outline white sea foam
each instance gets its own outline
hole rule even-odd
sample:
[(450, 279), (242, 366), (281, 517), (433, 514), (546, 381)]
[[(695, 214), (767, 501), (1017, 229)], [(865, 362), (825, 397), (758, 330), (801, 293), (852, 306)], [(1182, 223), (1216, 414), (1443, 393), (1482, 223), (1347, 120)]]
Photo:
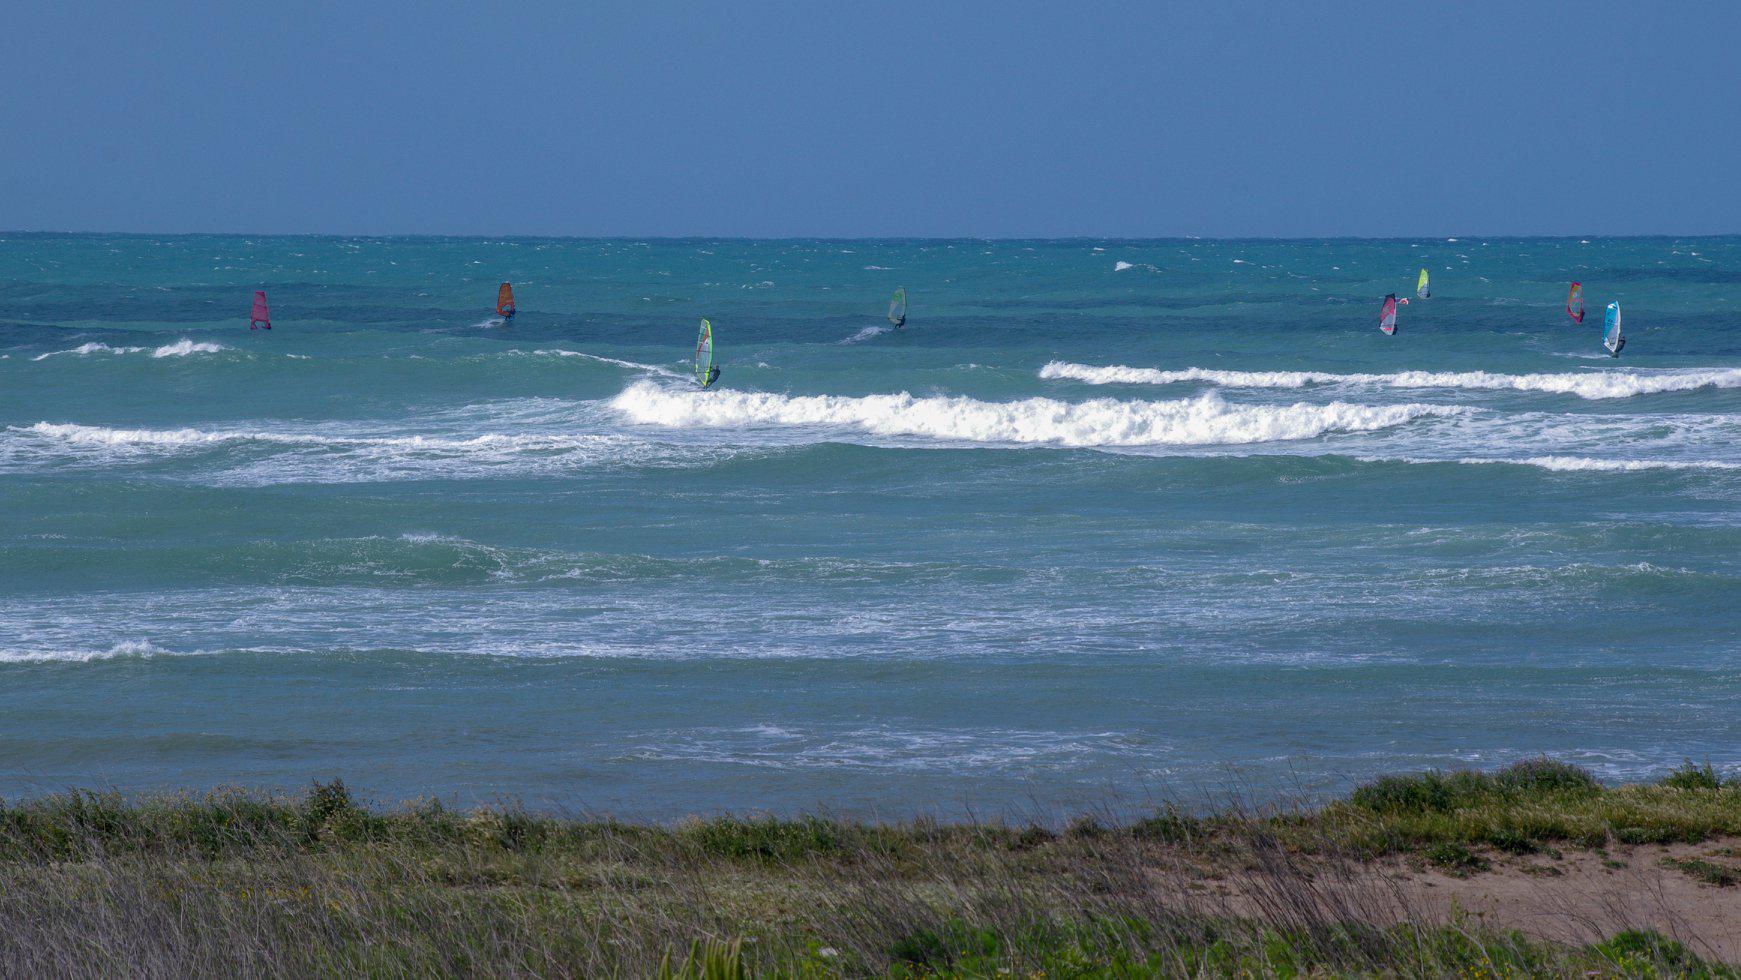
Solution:
[(662, 366), (629, 361), (576, 351), (561, 349), (539, 349), (528, 352), (516, 350), (508, 352), (513, 355), (528, 356), (553, 356), (585, 359), (594, 361), (675, 378), (686, 376)]
[(199, 353), (215, 353), (228, 349), (222, 345), (209, 342), (197, 342), (184, 338), (173, 343), (156, 348), (152, 352), (153, 358), (176, 357)]
[(992, 403), (966, 397), (916, 397), (908, 393), (854, 397), (821, 395), (803, 396), (722, 390), (703, 393), (667, 389), (643, 382), (627, 388), (610, 404), (633, 422), (678, 428), (785, 426), (845, 429), (877, 436), (922, 438), (950, 443), (1043, 444), (1076, 447), (1206, 446), (1308, 439), (1334, 432), (1368, 431), (1399, 425), (1419, 418), (1460, 413), (1460, 408), (1412, 404), (1371, 407), (1340, 402), (1278, 406), (1228, 404), (1212, 394), (1193, 399), (1157, 402), (1098, 399), (1074, 403), (1042, 398)]
[(153, 429), (50, 422), (0, 429), (0, 473), (46, 466), (108, 466), (149, 464), (166, 459), (192, 462), (196, 479), (207, 484), (256, 486), (292, 483), (344, 483), (431, 479), (466, 479), (570, 473), (578, 469), (621, 466), (692, 467), (763, 449), (747, 446), (695, 446), (685, 441), (660, 440), (618, 432), (596, 431), (601, 418), (616, 418), (602, 403), (569, 403), (562, 413), (510, 403), (475, 406), (418, 421), (431, 429), (422, 433), (359, 423), (331, 423), (297, 427), (268, 423)]
[(1132, 263), (1120, 260), (1116, 262), (1114, 269), (1115, 272), (1124, 271), (1134, 267)]
[(144, 352), (147, 348), (142, 347), (115, 347), (99, 342), (89, 342), (72, 349), (45, 353), (32, 358), (33, 361), (39, 361), (58, 356), (84, 356), (100, 353), (119, 354)]
[(170, 653), (145, 639), (122, 641), (106, 648), (64, 648), (45, 646), (29, 646), (13, 648), (0, 648), (0, 663), (43, 663), (66, 662), (78, 663), (125, 658), (149, 658)]
[(1398, 388), (1443, 388), (1481, 390), (1511, 390), (1575, 395), (1587, 399), (1621, 398), (1644, 394), (1693, 390), (1706, 387), (1741, 388), (1741, 368), (1668, 369), (1653, 371), (1602, 371), (1508, 375), (1482, 371), (1464, 372), (1408, 371), (1382, 374), (1360, 373), (1344, 374), (1308, 371), (1236, 371), (1191, 367), (1174, 371), (1118, 365), (1098, 366), (1055, 361), (1042, 366), (1038, 376), (1045, 379), (1069, 379), (1094, 384), (1142, 384), (1161, 385), (1188, 382), (1202, 382), (1231, 387), (1256, 388), (1298, 388), (1310, 384), (1380, 386)]
[(1466, 464), (1511, 464), (1532, 466), (1560, 472), (1631, 472), (1665, 470), (1682, 471), (1711, 470), (1741, 470), (1741, 463), (1706, 460), (1630, 460), (1551, 455), (1512, 459), (1467, 458), (1457, 461)]
[(841, 341), (842, 344), (851, 344), (860, 343), (888, 332), (893, 328), (877, 325), (872, 325), (864, 328), (853, 335)]
[(489, 433), (471, 436), (397, 435), (370, 436), (246, 429), (129, 429), (66, 423), (41, 422), (25, 427), (12, 427), (11, 431), (24, 432), (69, 443), (97, 446), (201, 447), (233, 442), (254, 442), (285, 445), (336, 448), (372, 447), (449, 452), (482, 449), (503, 449), (525, 451), (552, 451), (588, 445), (603, 437), (594, 435)]
[(154, 348), (139, 346), (128, 346), (118, 347), (99, 342), (88, 342), (72, 349), (45, 353), (37, 356), (31, 360), (39, 361), (58, 356), (86, 356), (96, 354), (125, 355), (149, 352), (153, 358), (177, 357), (200, 353), (214, 353), (228, 349), (222, 345), (208, 342), (197, 342), (184, 338), (175, 342)]

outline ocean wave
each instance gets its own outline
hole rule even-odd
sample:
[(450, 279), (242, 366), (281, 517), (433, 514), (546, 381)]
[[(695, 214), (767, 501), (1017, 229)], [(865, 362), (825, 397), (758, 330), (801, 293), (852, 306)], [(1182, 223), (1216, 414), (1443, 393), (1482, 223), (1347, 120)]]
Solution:
[(146, 659), (172, 653), (152, 644), (148, 639), (121, 641), (106, 648), (65, 648), (43, 647), (0, 648), (0, 663), (24, 664), (33, 663), (80, 663), (127, 658)]
[(864, 328), (853, 335), (841, 341), (840, 344), (852, 344), (859, 343), (889, 332), (893, 328), (877, 325), (872, 325)]
[(230, 442), (255, 442), (302, 446), (345, 448), (352, 447), (393, 447), (417, 450), (450, 451), (500, 447), (536, 450), (560, 449), (588, 438), (557, 435), (531, 435), (491, 433), (466, 437), (450, 437), (415, 435), (389, 436), (332, 435), (245, 429), (204, 430), (193, 428), (165, 429), (130, 429), (67, 423), (39, 422), (26, 427), (13, 427), (11, 431), (23, 432), (76, 444), (118, 447), (136, 446), (197, 447)]
[(703, 393), (665, 389), (643, 382), (630, 386), (610, 404), (634, 423), (674, 427), (716, 427), (794, 426), (843, 428), (879, 436), (916, 437), (956, 443), (1039, 444), (1080, 447), (1202, 446), (1310, 439), (1329, 433), (1371, 431), (1426, 417), (1458, 414), (1464, 409), (1417, 404), (1369, 406), (1338, 402), (1284, 406), (1230, 405), (1212, 394), (1193, 399), (1157, 402), (1098, 399), (1077, 403), (1041, 398), (999, 403), (958, 396), (916, 397), (908, 393), (854, 397), (821, 395), (803, 396), (724, 390)]
[(1368, 373), (1343, 374), (1311, 371), (1243, 371), (1197, 368), (1165, 370), (1117, 365), (1099, 366), (1053, 361), (1040, 368), (1040, 378), (1077, 380), (1092, 384), (1140, 384), (1161, 385), (1188, 382), (1202, 382), (1231, 387), (1258, 388), (1299, 388), (1309, 384), (1386, 386), (1396, 388), (1442, 388), (1484, 390), (1511, 390), (1574, 395), (1591, 400), (1629, 397), (1642, 394), (1693, 390), (1706, 387), (1741, 388), (1741, 368), (1668, 369), (1653, 371), (1605, 371), (1511, 375), (1481, 371), (1465, 372), (1408, 371), (1382, 374)]
[(539, 349), (531, 351), (516, 350), (507, 352), (509, 356), (552, 356), (570, 358), (580, 358), (626, 368), (653, 373), (668, 377), (679, 378), (687, 376), (662, 366), (630, 361), (563, 349)]
[(35, 362), (58, 356), (86, 356), (94, 354), (126, 355), (149, 352), (153, 358), (179, 357), (202, 353), (215, 353), (230, 349), (220, 344), (209, 342), (197, 342), (184, 338), (172, 343), (156, 347), (136, 346), (115, 347), (101, 342), (89, 342), (72, 349), (45, 353), (31, 359)]
[[(695, 468), (766, 449), (746, 446), (701, 446), (617, 432), (566, 431), (574, 427), (590, 429), (604, 407), (583, 402), (564, 420), (546, 420), (538, 431), (436, 431), (424, 434), (333, 424), (301, 429), (245, 426), (165, 429), (126, 428), (47, 421), (0, 430), (0, 472), (44, 466), (92, 466), (141, 465), (174, 460), (197, 467), (183, 475), (209, 485), (261, 485), (548, 476), (588, 469), (619, 467)], [(498, 424), (512, 424), (512, 418), (493, 420)]]
[(1508, 464), (1532, 466), (1560, 472), (1632, 472), (1665, 470), (1678, 471), (1719, 470), (1728, 471), (1741, 470), (1741, 463), (1710, 460), (1646, 460), (1610, 459), (1557, 455), (1549, 455), (1513, 459), (1467, 458), (1456, 461), (1465, 464)]

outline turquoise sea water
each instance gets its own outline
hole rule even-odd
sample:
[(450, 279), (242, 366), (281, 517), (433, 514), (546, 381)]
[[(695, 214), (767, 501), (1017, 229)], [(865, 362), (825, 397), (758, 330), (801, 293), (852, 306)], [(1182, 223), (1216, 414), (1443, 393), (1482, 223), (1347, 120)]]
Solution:
[[(1235, 784), (1258, 793), (1329, 790), (1382, 770), (1504, 762), (1545, 751), (1618, 779), (1692, 758), (1741, 765), (1741, 239), (1041, 242), (494, 240), (4, 235), (0, 258), (0, 796), (84, 786), (298, 785), (337, 774), (379, 799), (431, 794), (643, 815), (817, 806), (889, 814), (1071, 807)], [(696, 391), (686, 365), (701, 315), (714, 321), (723, 376), (717, 390)], [(1432, 270), (1434, 296), (1403, 308), (1397, 337), (1375, 329), (1383, 294), (1409, 295), (1420, 266)], [(1623, 302), (1630, 343), (1618, 361), (1600, 351), (1602, 305)], [(507, 325), (490, 316), (498, 281), (512, 279), (522, 313)], [(897, 284), (911, 294), (908, 328), (891, 332), (882, 313)], [(269, 292), (275, 330), (245, 328), (253, 289)], [(1569, 280), (1582, 280), (1591, 314), (1579, 327), (1562, 310)]]

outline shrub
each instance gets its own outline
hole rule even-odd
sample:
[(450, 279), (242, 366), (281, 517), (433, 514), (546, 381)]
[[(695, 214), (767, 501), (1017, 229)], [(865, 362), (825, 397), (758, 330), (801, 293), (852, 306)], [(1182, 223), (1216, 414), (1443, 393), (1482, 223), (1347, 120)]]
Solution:
[(738, 819), (725, 817), (712, 820), (692, 822), (680, 830), (680, 835), (709, 855), (770, 860), (790, 860), (822, 853), (837, 852), (842, 846), (840, 829), (834, 822), (816, 817), (805, 817), (797, 820), (759, 819)]
[(1602, 788), (1600, 782), (1587, 770), (1575, 765), (1543, 757), (1518, 761), (1498, 771), (1493, 777), (1494, 783), (1503, 790), (1534, 793), (1599, 793)]
[(1690, 790), (1717, 790), (1723, 788), (1723, 781), (1708, 761), (1702, 767), (1687, 759), (1682, 766), (1673, 770), (1660, 781), (1660, 785), (1672, 788)]
[(1185, 814), (1169, 804), (1159, 814), (1136, 821), (1131, 827), (1131, 833), (1138, 838), (1174, 844), (1188, 843), (1204, 834), (1203, 822)]
[(1486, 869), (1490, 864), (1463, 844), (1455, 841), (1439, 842), (1429, 848), (1426, 855), (1430, 863), (1454, 874), (1468, 874)]
[(1486, 836), (1486, 842), (1501, 850), (1514, 854), (1525, 854), (1534, 853), (1540, 849), (1539, 842), (1523, 831), (1509, 827), (1496, 827), (1489, 830)]
[(1699, 881), (1719, 887), (1729, 887), (1741, 882), (1741, 869), (1698, 858), (1665, 859), (1663, 863)]
[(1359, 787), (1351, 794), (1350, 801), (1355, 805), (1375, 812), (1386, 813), (1413, 812), (1447, 812), (1455, 806), (1456, 795), (1443, 775), (1435, 770), (1413, 775), (1383, 776), (1372, 783)]

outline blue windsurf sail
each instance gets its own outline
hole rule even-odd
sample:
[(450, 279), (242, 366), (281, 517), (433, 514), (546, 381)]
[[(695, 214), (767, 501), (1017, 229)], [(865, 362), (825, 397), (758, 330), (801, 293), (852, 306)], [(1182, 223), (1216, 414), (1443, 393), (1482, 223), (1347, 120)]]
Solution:
[(1618, 357), (1625, 344), (1622, 328), (1622, 316), (1620, 304), (1617, 300), (1608, 304), (1606, 310), (1603, 345), (1612, 357)]

